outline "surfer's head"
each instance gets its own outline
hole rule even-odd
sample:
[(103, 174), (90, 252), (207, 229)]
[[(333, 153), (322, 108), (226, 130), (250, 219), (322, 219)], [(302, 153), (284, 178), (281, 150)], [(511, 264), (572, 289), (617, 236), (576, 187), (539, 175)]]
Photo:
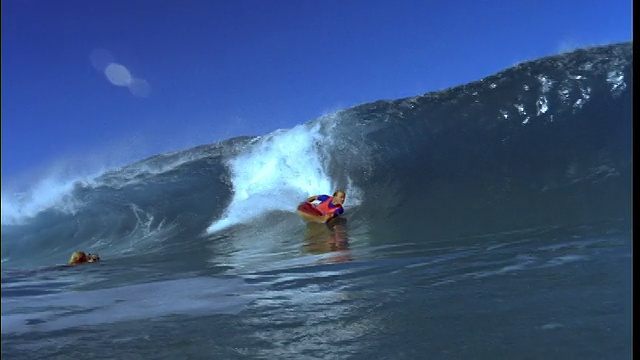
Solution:
[(346, 197), (346, 193), (342, 190), (338, 190), (334, 192), (333, 197), (332, 203), (338, 205), (342, 205), (344, 202)]
[(87, 254), (82, 251), (75, 251), (71, 256), (69, 260), (69, 265), (75, 265), (100, 261), (100, 258), (98, 254)]
[(75, 251), (71, 256), (69, 260), (69, 265), (73, 265), (82, 264), (88, 262), (87, 256), (84, 252), (80, 251)]

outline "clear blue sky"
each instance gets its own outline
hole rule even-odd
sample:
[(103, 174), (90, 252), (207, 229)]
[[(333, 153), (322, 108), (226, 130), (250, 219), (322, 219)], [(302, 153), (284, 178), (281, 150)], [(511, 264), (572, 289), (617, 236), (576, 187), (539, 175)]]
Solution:
[[(154, 154), (219, 141), (233, 136), (263, 134), (279, 128), (289, 128), (333, 111), (370, 101), (408, 97), (473, 81), (520, 62), (582, 46), (632, 40), (632, 4), (630, 0), (443, 1), (409, 0), (387, 1), (333, 0), (173, 0), (2, 0), (2, 181), (59, 165), (72, 170), (137, 160)], [(136, 79), (142, 79), (142, 93), (110, 83), (104, 71), (91, 63), (96, 49), (104, 49)]]

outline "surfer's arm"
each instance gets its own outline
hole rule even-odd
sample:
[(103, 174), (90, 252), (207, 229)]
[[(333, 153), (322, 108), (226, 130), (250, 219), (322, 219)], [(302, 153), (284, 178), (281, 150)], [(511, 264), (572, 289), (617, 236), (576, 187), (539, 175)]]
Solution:
[(312, 203), (312, 202), (317, 200), (319, 195), (314, 195), (316, 196), (312, 196), (306, 199), (307, 204), (308, 203)]

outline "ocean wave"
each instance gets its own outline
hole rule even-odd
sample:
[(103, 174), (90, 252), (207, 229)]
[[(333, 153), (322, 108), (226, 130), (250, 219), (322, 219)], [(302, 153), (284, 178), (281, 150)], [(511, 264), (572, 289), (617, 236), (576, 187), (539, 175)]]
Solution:
[[(389, 233), (432, 239), (507, 231), (521, 228), (601, 221), (612, 218), (627, 218), (630, 206), (631, 172), (632, 53), (631, 42), (585, 49), (521, 64), (469, 84), (410, 98), (365, 104), (260, 137), (243, 137), (157, 156), (103, 173), (88, 180), (57, 183), (46, 180), (21, 199), (2, 194), (2, 251), (7, 263), (19, 262), (28, 254), (47, 254), (46, 260), (64, 260), (73, 249), (98, 245), (111, 256), (167, 251), (178, 244), (189, 247), (212, 241), (212, 233), (224, 233), (237, 226), (248, 228), (251, 234), (281, 234), (296, 223), (295, 206), (307, 196), (342, 189), (347, 191), (346, 216), (355, 232), (367, 230), (373, 239)], [(266, 219), (282, 228), (263, 230)]]

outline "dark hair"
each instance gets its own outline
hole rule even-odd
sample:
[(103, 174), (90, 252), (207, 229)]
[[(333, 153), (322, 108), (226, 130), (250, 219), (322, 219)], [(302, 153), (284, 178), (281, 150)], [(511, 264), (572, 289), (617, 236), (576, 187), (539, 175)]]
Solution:
[(346, 195), (345, 191), (341, 190), (336, 190), (333, 195), (333, 196), (337, 196), (340, 193), (346, 197)]

